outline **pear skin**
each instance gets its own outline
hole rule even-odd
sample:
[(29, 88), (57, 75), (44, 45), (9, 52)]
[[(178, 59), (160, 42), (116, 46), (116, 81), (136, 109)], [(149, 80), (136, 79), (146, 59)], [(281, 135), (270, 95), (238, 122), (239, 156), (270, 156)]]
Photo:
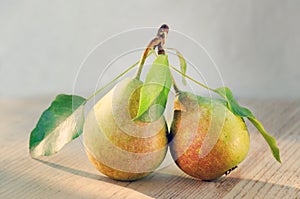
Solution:
[(166, 122), (163, 116), (157, 120), (150, 123), (144, 123), (140, 121), (133, 121), (138, 109), (139, 103), (139, 95), (140, 89), (143, 84), (140, 80), (126, 78), (120, 82), (108, 93), (101, 99), (96, 104), (92, 110), (88, 114), (85, 122), (83, 131), (84, 145), (86, 152), (90, 160), (99, 171), (111, 178), (123, 181), (133, 181), (145, 177), (155, 170), (161, 164), (166, 154), (168, 145), (167, 134), (167, 127)]
[(177, 96), (174, 102), (174, 116), (171, 128), (171, 133), (170, 150), (172, 156), (179, 168), (187, 174), (193, 177), (204, 180), (215, 180), (234, 168), (245, 159), (248, 153), (250, 141), (248, 131), (245, 123), (243, 119), (233, 114), (226, 106), (226, 102), (222, 100), (202, 97), (186, 92), (180, 92)]

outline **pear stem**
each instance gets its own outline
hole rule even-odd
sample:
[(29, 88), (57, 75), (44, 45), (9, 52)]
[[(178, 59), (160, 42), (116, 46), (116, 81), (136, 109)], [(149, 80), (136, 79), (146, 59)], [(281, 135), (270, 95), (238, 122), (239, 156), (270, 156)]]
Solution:
[(159, 29), (155, 38), (153, 38), (147, 46), (142, 55), (139, 63), (139, 67), (135, 77), (136, 79), (140, 79), (141, 71), (142, 73), (143, 66), (147, 57), (147, 55), (149, 51), (158, 47), (158, 54), (165, 54), (165, 52), (163, 48), (164, 43), (165, 44), (167, 33), (168, 35), (169, 27), (165, 24), (159, 28)]
[(174, 88), (176, 94), (180, 93), (181, 90), (179, 88), (172, 74), (171, 75), (173, 88)]

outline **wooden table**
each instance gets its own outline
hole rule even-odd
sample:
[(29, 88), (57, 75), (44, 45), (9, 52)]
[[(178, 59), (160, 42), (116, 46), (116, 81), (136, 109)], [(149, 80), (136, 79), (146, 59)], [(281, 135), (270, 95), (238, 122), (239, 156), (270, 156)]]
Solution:
[(169, 155), (160, 169), (144, 179), (134, 182), (120, 182), (109, 179), (98, 172), (89, 162), (84, 152), (81, 138), (67, 145), (64, 149), (54, 156), (41, 158), (37, 160), (30, 158), (28, 151), (29, 135), (41, 113), (49, 104), (52, 98), (38, 98), (34, 99), (11, 100), (5, 99), (0, 100), (0, 127), (1, 131), (0, 148), (1, 155), (0, 160), (0, 199), (13, 198), (273, 198), (300, 198), (300, 100), (273, 101), (267, 100), (239, 100), (242, 104), (252, 109), (255, 114), (263, 123), (268, 131), (277, 139), (280, 148), (283, 163), (281, 165), (276, 162), (261, 135), (250, 125), (251, 147), (247, 159), (239, 165), (238, 169), (234, 171), (228, 176), (213, 182), (205, 182), (193, 179), (181, 172), (172, 162)]

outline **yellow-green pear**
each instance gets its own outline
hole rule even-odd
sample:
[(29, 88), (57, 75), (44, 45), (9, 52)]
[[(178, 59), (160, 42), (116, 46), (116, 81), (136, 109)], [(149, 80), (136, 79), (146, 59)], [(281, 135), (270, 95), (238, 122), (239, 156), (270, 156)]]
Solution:
[(179, 168), (189, 175), (196, 178), (204, 180), (214, 180), (231, 170), (244, 160), (248, 153), (249, 147), (249, 134), (247, 128), (243, 119), (233, 114), (226, 106), (226, 102), (222, 100), (197, 96), (187, 92), (180, 92), (176, 97), (174, 104), (174, 116), (171, 128), (171, 136), (170, 147), (172, 156)]
[(124, 181), (133, 181), (145, 177), (156, 169), (162, 162), (166, 154), (168, 144), (167, 135), (167, 126), (163, 116), (157, 120), (149, 123), (145, 123), (140, 121), (132, 121), (138, 111), (140, 95), (140, 89), (143, 84), (140, 80), (126, 78), (121, 81), (108, 93), (101, 99), (96, 104), (88, 114), (85, 122), (83, 132), (84, 146), (89, 159), (99, 171), (111, 178)]

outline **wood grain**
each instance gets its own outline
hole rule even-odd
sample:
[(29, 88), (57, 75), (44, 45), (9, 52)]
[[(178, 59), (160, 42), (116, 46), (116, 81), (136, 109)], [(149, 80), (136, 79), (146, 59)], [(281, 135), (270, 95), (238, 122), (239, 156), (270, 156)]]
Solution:
[(46, 98), (39, 99), (5, 100), (0, 100), (0, 137), (0, 150), (1, 154), (0, 161), (0, 198), (273, 198), (300, 198), (300, 101), (252, 100), (241, 100), (242, 104), (248, 106), (263, 123), (268, 131), (277, 138), (281, 152), (282, 164), (276, 162), (261, 135), (249, 124), (249, 128), (251, 139), (251, 147), (248, 157), (230, 175), (213, 182), (205, 182), (193, 179), (181, 172), (172, 161), (169, 154), (160, 169), (144, 179), (134, 182), (120, 182), (112, 180), (104, 176), (93, 167), (88, 160), (83, 149), (82, 140), (78, 139), (65, 147), (56, 155), (35, 160), (30, 158), (28, 151), (29, 135), (42, 111), (47, 107), (52, 99)]

